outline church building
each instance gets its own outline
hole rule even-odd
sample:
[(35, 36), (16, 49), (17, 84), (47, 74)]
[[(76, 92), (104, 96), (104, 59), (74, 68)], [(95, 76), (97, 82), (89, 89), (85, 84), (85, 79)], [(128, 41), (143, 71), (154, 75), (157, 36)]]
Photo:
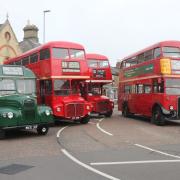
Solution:
[(38, 27), (32, 24), (28, 21), (27, 25), (23, 28), (24, 34), (24, 36), (23, 41), (19, 42), (18, 41), (14, 32), (12, 28), (8, 19), (8, 17), (5, 22), (2, 24), (0, 24), (0, 64), (3, 64), (4, 61), (9, 58), (15, 57), (25, 52), (41, 45), (39, 42), (38, 35)]
[(19, 43), (13, 30), (10, 24), (8, 19), (2, 24), (0, 24), (0, 64), (3, 64), (4, 60), (6, 60), (6, 59), (20, 55), (22, 52), (19, 46)]

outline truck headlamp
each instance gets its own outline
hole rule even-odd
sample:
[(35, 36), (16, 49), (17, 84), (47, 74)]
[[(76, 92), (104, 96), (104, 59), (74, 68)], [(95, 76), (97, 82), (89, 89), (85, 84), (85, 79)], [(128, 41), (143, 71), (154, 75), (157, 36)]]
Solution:
[(8, 118), (11, 119), (12, 119), (14, 115), (13, 114), (12, 112), (8, 112), (7, 115)]
[(50, 115), (50, 111), (49, 110), (45, 110), (45, 113), (48, 117)]

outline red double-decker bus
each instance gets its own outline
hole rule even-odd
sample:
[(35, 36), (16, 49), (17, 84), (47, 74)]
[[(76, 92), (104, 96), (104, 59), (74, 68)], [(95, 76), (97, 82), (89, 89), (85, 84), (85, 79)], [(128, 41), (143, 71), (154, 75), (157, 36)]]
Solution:
[(83, 93), (83, 97), (85, 97), (85, 99), (93, 104), (93, 109), (92, 114), (96, 114), (105, 115), (106, 117), (110, 117), (112, 115), (113, 111), (114, 103), (108, 97), (104, 95), (103, 90), (103, 85), (105, 85), (109, 83), (112, 83), (112, 75), (111, 70), (108, 59), (107, 57), (99, 54), (86, 54), (86, 57), (90, 71), (90, 79), (86, 81), (85, 85), (82, 91)]
[(119, 78), (120, 80), (119, 86), (118, 105), (118, 109), (122, 111), (122, 116), (128, 116), (132, 114), (140, 114), (144, 116), (151, 117), (152, 123), (159, 125), (164, 125), (166, 120), (180, 119), (180, 41), (165, 41), (156, 44), (134, 54), (123, 59), (121, 63)]
[(85, 58), (86, 56), (84, 48), (82, 45), (76, 43), (66, 42), (56, 41), (58, 42), (50, 42), (36, 48), (25, 53), (18, 57), (7, 60), (4, 64), (11, 64), (22, 65), (27, 67), (31, 69), (36, 75), (38, 79), (37, 83), (37, 87), (38, 104), (45, 104), (51, 107), (56, 120), (62, 119), (64, 120), (79, 121), (82, 123), (87, 123), (89, 120), (89, 115), (92, 109), (92, 105), (83, 98), (80, 94), (79, 88), (80, 82), (84, 81), (90, 78), (87, 62)]

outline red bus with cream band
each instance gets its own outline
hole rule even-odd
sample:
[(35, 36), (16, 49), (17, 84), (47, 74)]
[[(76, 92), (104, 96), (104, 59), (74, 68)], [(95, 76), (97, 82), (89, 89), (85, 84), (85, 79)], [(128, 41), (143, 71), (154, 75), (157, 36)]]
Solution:
[(85, 98), (85, 99), (93, 104), (93, 107), (92, 114), (96, 114), (105, 115), (106, 117), (110, 117), (112, 115), (113, 111), (114, 104), (108, 97), (103, 94), (103, 85), (105, 85), (111, 83), (112, 83), (112, 77), (111, 68), (109, 64), (108, 58), (106, 56), (98, 54), (86, 54), (86, 57), (90, 71), (90, 79), (88, 80), (86, 80), (85, 86), (85, 90), (82, 91), (84, 92), (83, 94)]
[(151, 117), (152, 123), (159, 125), (164, 125), (167, 120), (180, 120), (180, 41), (164, 41), (151, 46), (145, 49), (123, 59), (121, 63), (119, 78), (120, 80), (119, 84), (118, 107), (119, 110), (122, 111), (122, 115), (126, 117), (135, 114), (139, 114), (144, 116)]
[(79, 121), (82, 123), (87, 123), (89, 120), (89, 115), (92, 109), (92, 105), (88, 102), (80, 95), (79, 86), (80, 83), (90, 78), (87, 62), (85, 58), (86, 56), (84, 48), (82, 45), (76, 43), (57, 41), (53, 42), (50, 42), (42, 45), (25, 53), (18, 57), (7, 60), (4, 64), (21, 65), (26, 66), (32, 70), (36, 75), (38, 79), (37, 84), (38, 88), (37, 89), (38, 100), (39, 104), (44, 104), (49, 105), (52, 109), (56, 120), (61, 120), (59, 119), (74, 121)]

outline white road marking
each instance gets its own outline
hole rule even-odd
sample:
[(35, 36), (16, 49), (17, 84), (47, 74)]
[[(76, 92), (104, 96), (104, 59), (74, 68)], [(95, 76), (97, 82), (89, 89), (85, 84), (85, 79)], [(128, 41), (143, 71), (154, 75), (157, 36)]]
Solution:
[(180, 160), (149, 160), (145, 161), (129, 161), (115, 162), (98, 162), (90, 163), (90, 165), (98, 166), (101, 165), (117, 165), (132, 164), (143, 164), (158, 163), (166, 163), (170, 162), (171, 163), (176, 162), (180, 162)]
[(76, 163), (77, 164), (78, 164), (83, 167), (91, 171), (104, 177), (111, 180), (121, 180), (112, 176), (102, 172), (84, 163), (80, 161), (74, 157), (68, 152), (66, 151), (68, 150), (62, 149), (61, 150), (64, 154), (65, 155), (70, 159)]
[(99, 121), (99, 119), (93, 118), (93, 119), (90, 120), (94, 121)]
[(100, 127), (100, 122), (104, 120), (104, 118), (100, 119), (98, 123), (96, 125), (99, 130), (106, 134), (110, 136), (113, 136), (113, 134), (112, 134), (109, 132), (108, 132)]
[(63, 130), (69, 126), (66, 126), (62, 128), (58, 131), (56, 136), (58, 137), (56, 138), (59, 138), (61, 133), (62, 133)]
[(167, 153), (157, 150), (150, 148), (149, 147), (138, 144), (134, 144), (134, 145), (144, 149), (146, 149), (150, 151), (154, 152), (168, 156), (180, 159), (180, 156), (178, 156), (171, 154)]
[(96, 125), (96, 123), (92, 122), (87, 122), (90, 124)]
[[(93, 172), (106, 178), (112, 180), (121, 180), (108, 174), (102, 172), (82, 162), (77, 159), (70, 154), (67, 150), (62, 148), (61, 150), (63, 154), (69, 158), (70, 159), (77, 164), (78, 164), (83, 167)], [(57, 138), (60, 138), (60, 136), (63, 130), (69, 126), (67, 126), (62, 128), (57, 132)]]

